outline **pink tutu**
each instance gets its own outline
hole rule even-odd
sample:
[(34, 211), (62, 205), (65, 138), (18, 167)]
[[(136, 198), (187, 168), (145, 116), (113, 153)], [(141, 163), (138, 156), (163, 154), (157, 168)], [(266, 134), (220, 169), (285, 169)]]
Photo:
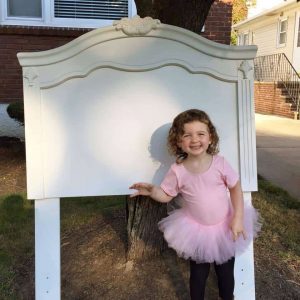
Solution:
[(198, 263), (207, 262), (216, 262), (217, 264), (221, 264), (227, 261), (232, 257), (242, 253), (247, 247), (260, 229), (261, 225), (258, 221), (258, 212), (250, 205), (245, 204), (244, 225), (247, 234), (247, 238), (245, 241), (241, 235), (235, 243), (232, 237), (232, 233), (229, 227), (231, 218), (229, 215), (224, 221), (214, 225), (204, 225), (200, 223), (191, 216), (186, 208), (177, 209), (171, 212), (168, 217), (161, 220), (158, 224), (160, 230), (164, 233), (164, 237), (170, 247), (174, 249), (180, 257), (187, 259), (192, 259)]

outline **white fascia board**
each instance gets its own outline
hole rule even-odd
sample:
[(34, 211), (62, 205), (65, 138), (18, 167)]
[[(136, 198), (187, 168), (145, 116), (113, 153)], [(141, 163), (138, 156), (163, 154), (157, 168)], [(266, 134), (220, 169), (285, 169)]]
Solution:
[[(297, 6), (297, 0), (289, 0), (270, 9), (266, 10), (261, 13), (254, 16), (250, 18), (240, 22), (232, 26), (232, 29), (237, 30), (241, 27), (246, 24), (258, 20), (256, 19), (261, 19), (274, 15), (278, 13), (283, 9), (284, 9), (289, 6), (296, 4)], [(300, 7), (300, 2), (298, 4)]]

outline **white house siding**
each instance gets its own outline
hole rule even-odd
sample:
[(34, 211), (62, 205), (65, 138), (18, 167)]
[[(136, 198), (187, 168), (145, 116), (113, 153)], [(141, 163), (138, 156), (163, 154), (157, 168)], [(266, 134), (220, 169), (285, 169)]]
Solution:
[(278, 22), (280, 18), (280, 11), (273, 16), (263, 16), (247, 23), (241, 25), (236, 28), (238, 34), (242, 33), (249, 32), (249, 42), (258, 46), (257, 56), (269, 55), (277, 53), (285, 53), (289, 60), (293, 62), (293, 52), (294, 44), (296, 12), (300, 10), (300, 2), (294, 5), (289, 7), (289, 9), (286, 8), (283, 12), (282, 18), (288, 18), (287, 40), (285, 46), (281, 47), (277, 45), (278, 26)]
[(284, 51), (286, 47), (279, 48), (278, 49), (276, 44), (277, 42), (277, 21), (273, 20), (271, 24), (261, 24), (263, 25), (259, 27), (261, 28), (253, 29), (254, 38), (253, 43), (257, 45), (258, 45), (258, 49), (257, 56), (269, 55), (272, 54), (282, 52)]

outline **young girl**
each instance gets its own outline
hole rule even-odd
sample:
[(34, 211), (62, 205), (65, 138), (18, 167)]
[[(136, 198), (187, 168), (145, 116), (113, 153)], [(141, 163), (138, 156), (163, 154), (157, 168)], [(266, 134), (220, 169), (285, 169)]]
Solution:
[[(252, 228), (256, 227), (257, 231), (259, 226), (250, 227), (252, 223), (257, 224), (257, 215), (253, 207), (244, 208), (243, 197), (238, 175), (222, 156), (217, 155), (219, 138), (214, 126), (205, 112), (196, 109), (192, 109), (183, 112), (175, 118), (169, 132), (168, 141), (169, 150), (177, 157), (176, 163), (173, 164), (167, 173), (160, 187), (147, 183), (135, 183), (130, 188), (138, 190), (130, 197), (141, 195), (149, 196), (153, 199), (160, 202), (168, 202), (180, 193), (180, 208), (171, 212), (169, 216), (161, 220), (158, 225), (170, 247), (176, 250), (178, 255), (190, 260), (190, 291), (191, 299), (204, 299), (206, 279), (209, 273), (210, 263), (214, 263), (216, 273), (218, 278), (219, 296), (224, 300), (233, 299), (234, 283), (234, 258), (236, 251), (243, 251), (256, 233)], [(249, 227), (246, 234), (245, 227)], [(228, 194), (229, 189), (230, 199)]]

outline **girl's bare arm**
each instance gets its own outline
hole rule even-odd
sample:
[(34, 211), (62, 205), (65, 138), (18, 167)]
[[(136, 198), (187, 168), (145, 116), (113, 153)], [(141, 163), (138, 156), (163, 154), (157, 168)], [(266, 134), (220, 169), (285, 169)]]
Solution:
[(131, 186), (128, 188), (137, 190), (136, 192), (129, 196), (131, 197), (135, 197), (140, 195), (145, 196), (150, 196), (153, 200), (164, 203), (171, 201), (173, 197), (172, 197), (168, 195), (158, 186), (152, 185), (154, 184), (144, 183), (136, 183)]
[(233, 239), (236, 241), (240, 234), (242, 234), (244, 239), (246, 239), (246, 233), (244, 229), (243, 221), (244, 217), (244, 204), (243, 195), (241, 187), (239, 180), (236, 185), (233, 187), (229, 189), (230, 193), (231, 200), (234, 211), (233, 219), (232, 220), (231, 224), (231, 228), (233, 235)]

